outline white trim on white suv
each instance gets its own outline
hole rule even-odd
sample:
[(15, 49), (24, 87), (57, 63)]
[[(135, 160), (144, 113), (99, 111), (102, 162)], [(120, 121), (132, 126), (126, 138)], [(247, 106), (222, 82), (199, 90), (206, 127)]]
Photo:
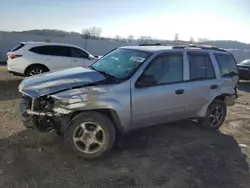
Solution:
[(94, 63), (99, 57), (93, 55), (87, 51), (77, 46), (67, 44), (59, 43), (32, 42), (21, 42), (18, 46), (14, 47), (11, 51), (7, 53), (8, 59), (7, 63), (8, 71), (14, 75), (25, 76), (30, 76), (44, 72), (70, 68), (75, 67), (87, 67)]

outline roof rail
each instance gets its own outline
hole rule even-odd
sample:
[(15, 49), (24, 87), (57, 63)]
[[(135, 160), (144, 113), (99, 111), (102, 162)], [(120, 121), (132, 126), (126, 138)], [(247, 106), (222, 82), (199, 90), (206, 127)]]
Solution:
[(181, 49), (194, 48), (198, 48), (210, 50), (227, 51), (225, 50), (224, 49), (213, 46), (208, 45), (196, 44), (180, 44), (182, 45), (178, 45), (171, 47), (174, 49)]
[(161, 46), (163, 44), (157, 43), (151, 44), (143, 43), (145, 44), (140, 44), (137, 46)]

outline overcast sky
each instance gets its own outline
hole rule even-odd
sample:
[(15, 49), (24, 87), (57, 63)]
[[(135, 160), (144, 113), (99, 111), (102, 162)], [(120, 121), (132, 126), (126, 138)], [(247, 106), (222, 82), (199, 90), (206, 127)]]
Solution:
[(179, 33), (180, 39), (187, 40), (192, 36), (196, 39), (202, 37), (202, 38), (227, 40), (237, 40), (250, 43), (250, 0), (1, 0), (0, 5), (0, 30), (11, 31), (16, 31), (34, 29), (57, 29), (80, 32), (84, 28), (95, 26), (102, 27), (102, 36), (112, 36), (119, 35), (124, 37), (130, 35), (137, 37), (143, 35), (163, 39), (173, 39), (175, 33)]

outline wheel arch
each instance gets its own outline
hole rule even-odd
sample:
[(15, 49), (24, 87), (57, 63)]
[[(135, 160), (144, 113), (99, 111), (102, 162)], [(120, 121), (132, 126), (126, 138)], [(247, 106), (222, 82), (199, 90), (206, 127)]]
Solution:
[(215, 95), (209, 102), (205, 104), (201, 110), (199, 111), (197, 116), (200, 117), (205, 117), (208, 107), (216, 100), (219, 100), (224, 102), (229, 106), (231, 106), (226, 103), (228, 103), (227, 98), (233, 95), (226, 93), (222, 93), (224, 94)]
[(66, 127), (63, 128), (63, 132), (65, 132), (68, 128), (71, 120), (78, 114), (84, 112), (97, 112), (102, 114), (109, 118), (113, 124), (116, 132), (118, 136), (123, 134), (124, 132), (124, 130), (118, 115), (116, 111), (112, 109), (106, 108), (102, 108), (104, 109), (85, 110), (82, 110), (76, 111), (71, 114), (69, 118), (69, 122), (66, 126)]
[(26, 68), (24, 72), (24, 75), (27, 76), (27, 73), (30, 68), (34, 66), (41, 66), (45, 68), (46, 69), (48, 70), (46, 71), (50, 71), (50, 70), (47, 66), (43, 64), (35, 63), (36, 64), (31, 64), (28, 66)]

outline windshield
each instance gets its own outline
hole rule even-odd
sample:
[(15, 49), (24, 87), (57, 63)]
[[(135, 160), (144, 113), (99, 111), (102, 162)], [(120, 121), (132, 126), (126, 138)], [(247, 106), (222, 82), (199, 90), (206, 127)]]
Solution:
[(238, 64), (241, 65), (250, 65), (250, 60), (245, 60), (240, 63)]
[(138, 68), (151, 54), (152, 53), (142, 51), (127, 49), (126, 49), (119, 48), (111, 52), (106, 55), (101, 59), (92, 65), (91, 67), (95, 70), (106, 74), (117, 79), (123, 80), (127, 79), (133, 75), (134, 73)]

